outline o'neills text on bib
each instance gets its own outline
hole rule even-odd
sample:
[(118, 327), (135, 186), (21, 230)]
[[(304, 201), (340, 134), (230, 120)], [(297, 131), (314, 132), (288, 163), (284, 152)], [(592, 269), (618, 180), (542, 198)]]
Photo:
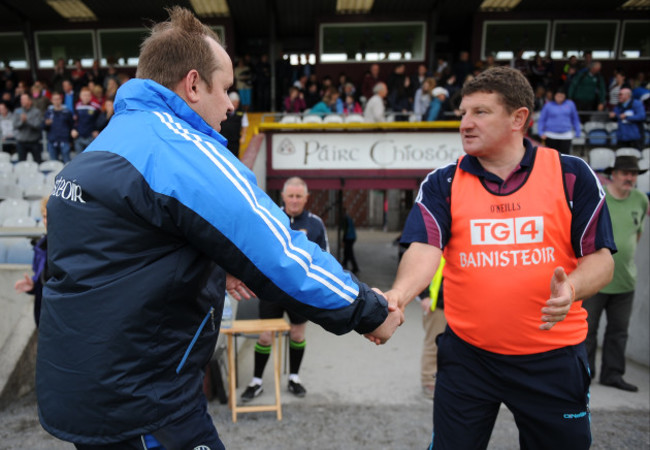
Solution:
[(460, 338), (477, 347), (495, 353), (517, 355), (538, 353), (582, 342), (587, 333), (586, 312), (579, 301), (574, 302), (567, 317), (548, 331), (540, 330), (542, 314), (541, 310), (550, 296), (550, 282), (555, 267), (562, 266), (568, 274), (575, 269), (577, 262), (571, 243), (571, 213), (565, 192), (559, 154), (554, 150), (539, 147), (536, 151), (533, 167), (527, 179), (519, 189), (507, 195), (496, 195), (489, 192), (477, 177), (462, 170), (459, 162), (451, 187), (451, 237), (443, 252), (447, 261), (444, 272), (445, 313), (450, 327)]

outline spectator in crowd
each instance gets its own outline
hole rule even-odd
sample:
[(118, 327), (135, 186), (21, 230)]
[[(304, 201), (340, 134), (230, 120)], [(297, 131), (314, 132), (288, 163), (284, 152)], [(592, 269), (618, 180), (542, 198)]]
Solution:
[(428, 109), (426, 115), (425, 121), (434, 121), (445, 120), (445, 116), (444, 113), (449, 110), (448, 104), (449, 92), (445, 88), (441, 87), (435, 87), (432, 92), (432, 99)]
[(601, 73), (601, 62), (593, 61), (587, 70), (581, 71), (573, 77), (568, 90), (568, 97), (574, 101), (578, 111), (603, 111), (605, 106), (607, 93), (604, 80)]
[(436, 78), (436, 82), (442, 82), (446, 76), (446, 75), (450, 69), (448, 63), (444, 58), (440, 57), (439, 59), (438, 57), (436, 69), (434, 75), (435, 80)]
[(453, 66), (452, 74), (455, 76), (454, 80), (458, 87), (461, 87), (463, 82), (466, 78), (466, 77), (472, 73), (472, 65), (469, 60), (469, 51), (461, 51), (459, 54), (459, 59)]
[(422, 84), (427, 78), (432, 77), (425, 63), (420, 63), (417, 68), (417, 73), (411, 76), (411, 82), (410, 84), (412, 92), (416, 92), (422, 85)]
[(614, 255), (614, 273), (612, 281), (584, 303), (588, 314), (588, 331), (586, 345), (592, 379), (597, 375), (596, 356), (599, 323), (602, 313), (606, 311), (607, 321), (602, 348), (602, 361), (600, 369), (600, 384), (632, 392), (638, 391), (638, 387), (627, 382), (623, 378), (625, 371), (625, 351), (628, 335), (628, 329), (636, 287), (637, 269), (635, 262), (635, 254), (644, 226), (644, 221), (648, 212), (648, 196), (635, 188), (638, 176), (648, 170), (640, 170), (636, 156), (617, 156), (613, 167), (606, 168), (605, 173), (610, 176), (611, 182), (605, 186), (607, 207), (610, 211), (615, 242), (617, 251)]
[(344, 102), (343, 109), (343, 113), (347, 115), (350, 114), (362, 114), (363, 110), (360, 104), (355, 99), (353, 94), (347, 94)]
[(104, 75), (103, 88), (104, 86), (105, 91), (108, 91), (108, 86), (109, 80), (114, 80), (117, 86), (119, 86), (119, 81), (117, 68), (114, 63), (109, 63), (107, 67), (106, 71)]
[(13, 111), (14, 99), (15, 91), (15, 87), (12, 80), (5, 80), (2, 85), (3, 89), (0, 92), (0, 101), (6, 104), (9, 109)]
[(619, 102), (619, 96), (621, 88), (631, 88), (625, 77), (625, 72), (621, 68), (617, 68), (614, 73), (614, 75), (608, 87), (608, 106), (611, 111)]
[(523, 56), (524, 54), (524, 48), (518, 48), (514, 53), (513, 57), (510, 62), (510, 67), (518, 70), (527, 77), (529, 76), (529, 69), (530, 69), (528, 61), (525, 60)]
[(447, 323), (444, 314), (443, 270), (445, 263), (444, 257), (441, 257), (441, 262), (437, 270), (431, 283), (416, 299), (420, 298), (420, 304), (423, 314), (422, 321), (424, 332), (424, 337), (421, 358), (421, 367), (420, 371), (422, 390), (423, 394), (426, 398), (433, 399), (435, 391), (435, 385), (437, 373), (437, 358), (438, 348), (436, 342), (437, 337), (444, 332)]
[[(343, 108), (342, 101), (340, 101), (338, 89), (333, 86), (329, 86), (323, 97), (321, 101), (315, 105), (309, 110), (310, 114), (317, 114), (324, 115), (332, 113), (338, 113), (343, 113)], [(340, 107), (340, 112), (339, 111), (339, 105)]]
[(642, 147), (644, 135), (644, 125), (646, 117), (646, 111), (641, 101), (632, 98), (632, 91), (628, 88), (622, 88), (619, 93), (619, 103), (615, 107), (613, 111), (609, 113), (610, 118), (616, 118), (618, 125), (616, 132), (617, 138), (617, 145), (620, 147), (633, 147), (639, 149)]
[[(306, 206), (309, 196), (307, 184), (300, 177), (293, 177), (286, 180), (281, 193), (282, 200), (284, 204), (283, 210), (289, 218), (291, 229), (299, 230), (305, 234), (308, 240), (316, 244), (325, 252), (329, 252), (329, 245), (326, 230), (321, 218), (307, 210)], [(290, 393), (301, 398), (307, 394), (299, 376), (299, 372), (306, 347), (305, 333), (307, 319), (299, 314), (276, 303), (260, 297), (259, 310), (260, 319), (273, 319), (283, 317), (286, 312), (290, 321), (289, 364), (289, 374), (288, 389)], [(262, 332), (255, 346), (254, 359), (254, 375), (251, 381), (241, 396), (243, 402), (248, 402), (252, 400), (263, 392), (263, 383), (262, 376), (270, 355), (272, 340), (272, 332)], [(338, 93), (337, 88), (331, 87)]]
[(91, 69), (87, 71), (88, 83), (93, 82), (94, 84), (103, 88), (104, 84), (104, 73), (100, 66), (99, 60), (94, 60), (92, 64)]
[(104, 95), (107, 97), (112, 97), (114, 98), (116, 94), (119, 87), (119, 83), (118, 78), (108, 78), (105, 83), (106, 86)]
[(107, 125), (114, 113), (114, 97), (106, 97), (101, 111), (98, 117), (97, 124), (96, 124), (98, 132), (101, 132)]
[(14, 128), (16, 136), (16, 146), (19, 157), (19, 161), (25, 161), (28, 153), (32, 155), (34, 161), (38, 163), (42, 162), (41, 153), (41, 146), (40, 142), (43, 118), (43, 114), (33, 105), (33, 101), (31, 95), (27, 93), (23, 93), (20, 97), (21, 107), (14, 110)]
[(348, 263), (352, 264), (352, 271), (354, 274), (358, 274), (359, 268), (354, 252), (354, 247), (357, 237), (354, 221), (344, 208), (343, 213), (343, 222), (342, 227), (344, 250), (344, 256), (341, 264), (346, 269), (348, 269)]
[(263, 111), (271, 111), (271, 67), (269, 61), (269, 57), (266, 53), (261, 55), (258, 62), (253, 67), (254, 78), (253, 79), (253, 91), (256, 101), (256, 110)]
[(76, 59), (74, 62), (74, 68), (70, 74), (70, 78), (73, 84), (74, 91), (76, 96), (79, 96), (82, 87), (87, 86), (89, 79), (87, 73), (83, 67), (80, 59)]
[(52, 104), (44, 114), (43, 127), (47, 133), (48, 147), (48, 152), (51, 160), (59, 160), (60, 156), (65, 164), (70, 161), (70, 153), (71, 149), (70, 144), (71, 133), (74, 123), (73, 113), (63, 104), (63, 98), (61, 93), (55, 91), (52, 95)]
[(0, 136), (1, 150), (8, 153), (13, 154), (15, 150), (15, 134), (14, 127), (13, 112), (8, 109), (6, 102), (0, 102)]
[[(47, 233), (32, 242), (34, 254), (32, 264), (33, 275), (31, 277), (26, 272), (23, 277), (15, 282), (14, 288), (17, 292), (34, 295), (34, 299), (33, 314), (37, 329), (40, 322), (40, 316), (42, 297), (42, 291), (46, 281), (49, 279), (49, 274), (47, 262)], [(40, 209), (42, 221), (47, 231), (47, 204), (49, 200), (49, 196), (41, 199)]]
[(63, 92), (63, 88), (62, 84), (64, 79), (69, 79), (70, 76), (66, 67), (66, 62), (64, 58), (59, 58), (56, 62), (53, 72), (50, 84), (53, 91)]
[(578, 59), (576, 55), (571, 55), (563, 67), (561, 77), (561, 81), (567, 90), (573, 78), (579, 69)]
[(320, 102), (322, 97), (320, 93), (320, 88), (318, 83), (314, 82), (308, 83), (306, 92), (304, 95), (304, 101), (307, 108), (311, 108), (315, 105)]
[(554, 148), (563, 154), (571, 155), (571, 149), (572, 139), (581, 136), (581, 125), (576, 107), (573, 101), (566, 99), (566, 95), (562, 87), (555, 92), (553, 101), (545, 104), (541, 111), (538, 123), (538, 132), (544, 145), (550, 148)]
[(344, 98), (347, 96), (351, 96), (356, 100), (358, 100), (356, 87), (352, 82), (348, 82), (343, 86), (342, 93), (342, 98)]
[(288, 96), (284, 100), (284, 112), (289, 113), (302, 113), (306, 108), (306, 104), (304, 98), (304, 96), (296, 86), (289, 87), (289, 92)]
[(387, 85), (381, 81), (374, 86), (373, 91), (374, 95), (371, 96), (367, 102), (364, 109), (364, 118), (366, 122), (385, 122), (385, 107), (384, 100), (388, 93)]
[(18, 85), (18, 78), (13, 68), (9, 62), (10, 61), (4, 61), (4, 68), (1, 74), (0, 75), (0, 80), (4, 84), (5, 81), (10, 80), (12, 81), (14, 85)]
[(395, 115), (395, 121), (404, 121), (408, 120), (408, 113), (412, 110), (411, 99), (412, 97), (410, 84), (412, 79), (405, 74), (405, 64), (399, 63), (389, 77), (387, 82), (388, 92), (387, 101), (390, 108), (393, 112), (400, 113)]
[(546, 102), (546, 90), (543, 85), (539, 85), (535, 88), (534, 107), (534, 112), (538, 112), (542, 109)]
[(43, 89), (41, 84), (37, 82), (30, 88), (33, 104), (43, 115), (51, 103), (50, 99), (46, 96)]
[(236, 66), (234, 70), (235, 86), (240, 98), (240, 103), (243, 110), (247, 112), (251, 105), (252, 94), (253, 74), (250, 65), (245, 57), (238, 58)]
[(22, 79), (15, 84), (13, 102), (10, 106), (10, 110), (14, 111), (21, 106), (21, 98), (22, 94), (27, 93), (31, 95), (31, 93), (26, 84)]
[(361, 84), (361, 95), (365, 97), (366, 101), (367, 101), (375, 94), (374, 89), (378, 82), (382, 81), (380, 77), (380, 67), (378, 63), (374, 63), (370, 65), (368, 72), (365, 74)]
[(227, 147), (238, 159), (240, 156), (240, 145), (245, 137), (246, 130), (249, 124), (247, 113), (240, 108), (240, 97), (237, 92), (232, 92), (228, 94), (233, 106), (233, 111), (227, 111), (227, 119), (221, 123), (221, 129), (220, 134), (227, 139)]
[(102, 85), (91, 82), (90, 81), (88, 86), (91, 91), (92, 95), (92, 101), (96, 102), (103, 110), (104, 103), (106, 97)]
[(67, 79), (62, 80), (62, 86), (63, 90), (62, 90), (65, 106), (71, 111), (75, 111), (76, 97), (72, 82)]
[(84, 85), (79, 94), (79, 100), (75, 107), (75, 125), (71, 133), (74, 140), (75, 153), (78, 155), (90, 144), (97, 134), (97, 121), (101, 108), (97, 103), (92, 100), (92, 95), (89, 88)]

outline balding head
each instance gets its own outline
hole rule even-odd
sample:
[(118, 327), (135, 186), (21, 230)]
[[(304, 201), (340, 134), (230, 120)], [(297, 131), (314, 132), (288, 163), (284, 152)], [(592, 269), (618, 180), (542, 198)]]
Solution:
[(632, 91), (628, 88), (622, 88), (619, 93), (619, 101), (620, 103), (624, 103), (628, 101), (630, 99), (632, 95)]

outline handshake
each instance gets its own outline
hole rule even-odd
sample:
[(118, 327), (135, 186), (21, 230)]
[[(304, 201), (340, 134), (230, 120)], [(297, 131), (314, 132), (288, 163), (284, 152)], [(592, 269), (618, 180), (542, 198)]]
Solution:
[(384, 344), (392, 336), (395, 331), (404, 321), (404, 316), (403, 311), (405, 305), (401, 306), (400, 305), (396, 291), (392, 290), (388, 291), (385, 293), (376, 288), (373, 288), (374, 291), (385, 297), (388, 303), (388, 315), (384, 323), (371, 332), (363, 335), (369, 340), (377, 345)]

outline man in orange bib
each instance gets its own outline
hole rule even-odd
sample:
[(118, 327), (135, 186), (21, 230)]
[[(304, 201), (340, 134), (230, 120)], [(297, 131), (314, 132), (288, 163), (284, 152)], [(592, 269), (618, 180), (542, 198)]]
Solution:
[(393, 287), (386, 295), (404, 308), (432, 278), (444, 252), (445, 306), (448, 327), (438, 340), (438, 371), (435, 391), (433, 449), (486, 449), (501, 402), (513, 412), (520, 434), (520, 448), (587, 449), (591, 442), (588, 394), (590, 380), (584, 342), (587, 332), (586, 313), (580, 301), (594, 294), (611, 280), (615, 247), (603, 189), (591, 169), (580, 159), (547, 148), (535, 147), (524, 137), (533, 107), (534, 94), (527, 80), (520, 72), (503, 66), (487, 70), (463, 87), (460, 132), (466, 154), (455, 163), (431, 172), (423, 183), (400, 240), (409, 247), (402, 258)]

